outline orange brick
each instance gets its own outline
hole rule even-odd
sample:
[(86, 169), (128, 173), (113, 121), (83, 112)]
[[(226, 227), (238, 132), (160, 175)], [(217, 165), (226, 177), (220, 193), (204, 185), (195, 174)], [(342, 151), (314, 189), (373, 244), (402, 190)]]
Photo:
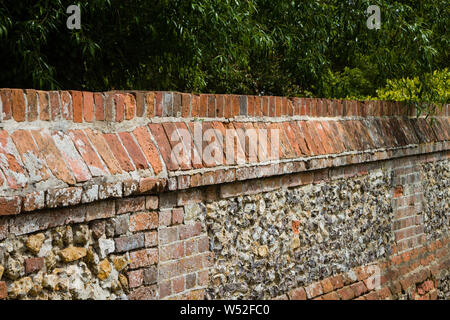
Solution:
[(333, 291), (334, 287), (330, 279), (328, 278), (327, 278), (323, 280), (322, 279), (321, 283), (323, 291), (323, 293), (327, 293)]
[(128, 152), (128, 153), (132, 159), (135, 166), (137, 170), (142, 169), (147, 169), (148, 165), (146, 159), (141, 150), (134, 140), (130, 133), (128, 132), (119, 132), (118, 134), (122, 142), (122, 143)]
[(94, 118), (94, 96), (92, 92), (82, 92), (83, 100), (83, 105), (84, 121), (88, 122), (92, 122)]
[(155, 212), (145, 212), (141, 213), (136, 213), (130, 216), (130, 220), (129, 225), (130, 231), (134, 232), (139, 231), (154, 229), (158, 227), (158, 214)]
[(15, 121), (21, 122), (25, 121), (25, 98), (23, 90), (19, 89), (11, 89), (11, 101), (12, 115)]
[(107, 143), (110, 149), (120, 164), (120, 166), (123, 170), (127, 172), (135, 170), (134, 166), (132, 162), (126, 152), (117, 136), (117, 135), (109, 133), (104, 133), (103, 136)]
[(290, 291), (289, 294), (288, 294), (291, 300), (307, 300), (307, 297), (305, 289), (302, 287), (298, 288), (297, 288)]
[[(79, 123), (83, 122), (83, 101), (82, 92), (78, 91), (70, 91), (70, 92), (72, 96), (73, 116), (73, 121)], [(43, 119), (42, 118), (42, 108), (41, 110), (41, 120), (45, 120)], [(40, 99), (40, 104), (41, 102), (41, 97)]]
[(147, 127), (138, 127), (133, 131), (133, 135), (134, 135), (144, 154), (147, 160), (151, 165), (155, 174), (158, 175), (162, 170), (162, 165), (159, 154), (155, 146), (152, 142)]
[(57, 178), (69, 184), (75, 184), (76, 180), (75, 179), (64, 160), (64, 158), (56, 146), (49, 132), (36, 130), (32, 130), (31, 132), (40, 152), (44, 157), (47, 163), (48, 167)]

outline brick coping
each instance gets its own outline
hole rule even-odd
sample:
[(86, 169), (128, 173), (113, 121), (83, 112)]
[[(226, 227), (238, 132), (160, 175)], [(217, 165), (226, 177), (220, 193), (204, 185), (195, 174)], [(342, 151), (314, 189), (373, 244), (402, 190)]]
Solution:
[[(200, 118), (233, 119), (241, 117), (252, 117), (256, 118), (271, 117), (370, 117), (415, 116), (415, 109), (404, 103), (393, 101), (364, 101), (312, 98), (218, 94), (196, 94), (165, 91), (117, 91), (99, 92), (77, 91), (43, 91), (31, 89), (6, 89), (0, 89), (0, 107), (1, 111), (0, 123), (10, 120), (15, 122), (52, 121), (66, 120), (75, 123), (112, 122), (121, 123), (131, 120), (175, 117), (176, 118)], [(437, 116), (450, 116), (450, 103), (437, 110)]]
[[(138, 115), (148, 114), (148, 103), (156, 109), (158, 101), (170, 95), (172, 111), (175, 101), (189, 101), (189, 108), (193, 107), (193, 95), (168, 92), (117, 92), (97, 94), (71, 91), (51, 92), (15, 89), (0, 89), (0, 104), (3, 122), (0, 131), (0, 215), (10, 215), (42, 209), (70, 206), (110, 198), (118, 198), (138, 194), (179, 190), (217, 184), (286, 175), (415, 155), (424, 155), (449, 150), (450, 132), (450, 117), (436, 117), (433, 125), (423, 118), (399, 117), (382, 102), (376, 104), (371, 112), (362, 112), (368, 104), (354, 104), (350, 100), (341, 104), (323, 103), (324, 99), (301, 100), (275, 97), (275, 112), (272, 118), (269, 110), (266, 115), (248, 111), (249, 101), (259, 97), (247, 96), (231, 96), (230, 105), (223, 101), (221, 118), (206, 118), (202, 121), (189, 121), (193, 118), (173, 118), (169, 113), (136, 119)], [(209, 164), (203, 161), (195, 163), (193, 158), (181, 163), (170, 158), (177, 144), (171, 140), (174, 136), (186, 146), (181, 133), (187, 131), (193, 153), (203, 150), (207, 143), (194, 140), (197, 125), (203, 133), (212, 128), (215, 141), (221, 143), (219, 152), (226, 154), (225, 140), (219, 140), (220, 133), (231, 132), (236, 136), (236, 148), (241, 150), (247, 161)], [(279, 155), (275, 160), (264, 156), (268, 149), (250, 160), (246, 137), (253, 130), (278, 131)], [(108, 114), (105, 108), (108, 95), (112, 95), (114, 121), (97, 121), (96, 115), (102, 115), (96, 106), (102, 106), (103, 115)], [(278, 112), (277, 105), (290, 106), (283, 101), (296, 101), (294, 115)], [(233, 97), (245, 113), (233, 114), (237, 118), (227, 118), (224, 109), (235, 108)], [(198, 95), (199, 101), (213, 101), (217, 107), (218, 95)], [(314, 110), (305, 101), (321, 101)], [(117, 117), (117, 110), (123, 111), (123, 116)], [(81, 111), (80, 122), (76, 116)]]

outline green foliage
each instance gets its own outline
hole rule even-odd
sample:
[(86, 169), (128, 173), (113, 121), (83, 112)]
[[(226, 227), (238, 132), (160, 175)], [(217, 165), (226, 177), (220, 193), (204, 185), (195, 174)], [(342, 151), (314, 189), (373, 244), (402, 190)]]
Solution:
[(408, 77), (394, 80), (387, 80), (387, 84), (384, 88), (377, 90), (378, 97), (383, 100), (403, 101), (415, 106), (419, 114), (425, 112), (429, 115), (434, 113), (436, 107), (442, 107), (442, 105), (450, 103), (450, 73), (448, 69), (445, 69), (441, 71), (435, 71), (431, 73), (426, 73), (421, 77), (417, 76), (413, 78)]
[[(378, 89), (385, 86), (387, 79), (416, 78), (422, 81), (424, 74), (448, 67), (449, 55), (448, 19), (450, 7), (443, 0), (404, 0), (398, 1), (376, 0), (305, 0), (301, 1), (283, 0), (159, 0), (149, 1), (127, 0), (98, 0), (82, 1), (62, 0), (3, 0), (0, 4), (0, 87), (20, 87), (44, 89), (60, 89), (108, 90), (115, 89), (168, 90), (221, 93), (266, 94), (296, 96), (302, 95), (341, 98), (375, 96)], [(81, 30), (67, 30), (66, 25), (66, 7), (78, 3), (81, 9)], [(366, 25), (368, 6), (375, 4), (381, 7), (381, 30), (369, 30)]]

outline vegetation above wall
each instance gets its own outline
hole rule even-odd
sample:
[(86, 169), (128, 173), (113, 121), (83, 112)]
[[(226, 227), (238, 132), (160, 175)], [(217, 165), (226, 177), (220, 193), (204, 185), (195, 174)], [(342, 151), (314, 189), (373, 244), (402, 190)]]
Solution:
[[(0, 6), (0, 87), (13, 87), (47, 89), (77, 89), (99, 91), (118, 89), (168, 90), (219, 93), (231, 93), (340, 98), (352, 97), (360, 99), (373, 98), (406, 100), (414, 102), (426, 112), (434, 110), (422, 101), (448, 103), (449, 81), (448, 61), (449, 57), (447, 30), (449, 11), (446, 1), (438, 0), (367, 1), (363, 0), (321, 0), (291, 1), (287, 0), (217, 1), (210, 0), (144, 1), (96, 0), (78, 2), (81, 10), (81, 30), (69, 30), (66, 25), (68, 6), (77, 2), (65, 0), (45, 1), (18, 1), (4, 0)], [(367, 28), (368, 5), (379, 5), (381, 12), (381, 28), (377, 30)], [(414, 91), (405, 97), (405, 89)]]

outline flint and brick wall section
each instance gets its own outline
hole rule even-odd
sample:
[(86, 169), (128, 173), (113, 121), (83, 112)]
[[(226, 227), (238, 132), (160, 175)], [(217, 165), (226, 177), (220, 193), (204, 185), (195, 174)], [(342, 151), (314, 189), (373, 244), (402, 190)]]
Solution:
[[(450, 299), (450, 239), (449, 235), (450, 163), (450, 107), (445, 105), (431, 124), (429, 120), (415, 117), (413, 108), (394, 102), (370, 101), (364, 102), (318, 99), (201, 94), (197, 95), (172, 92), (92, 92), (0, 89), (0, 299), (375, 299)], [(217, 152), (226, 154), (225, 132), (234, 132), (233, 149), (247, 161), (211, 162), (201, 158), (202, 152), (215, 142)], [(250, 142), (256, 129), (266, 133), (277, 128), (279, 135), (266, 137), (269, 142), (279, 136), (278, 158), (272, 157), (274, 144), (262, 146), (256, 157), (251, 157)], [(170, 156), (181, 140), (183, 155), (191, 145), (191, 157), (179, 159)], [(194, 138), (196, 127), (203, 132), (215, 129), (205, 142)], [(181, 132), (189, 132), (188, 142)]]

